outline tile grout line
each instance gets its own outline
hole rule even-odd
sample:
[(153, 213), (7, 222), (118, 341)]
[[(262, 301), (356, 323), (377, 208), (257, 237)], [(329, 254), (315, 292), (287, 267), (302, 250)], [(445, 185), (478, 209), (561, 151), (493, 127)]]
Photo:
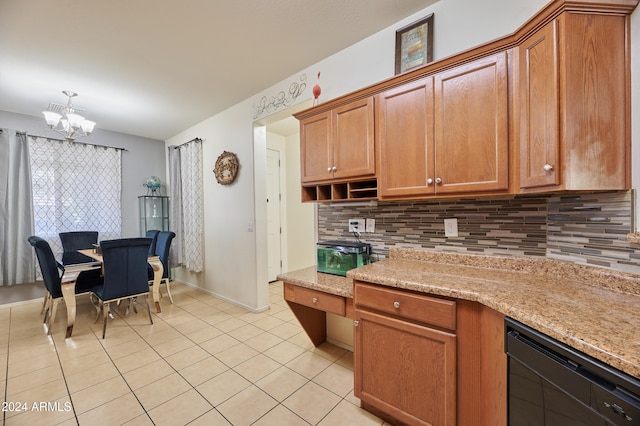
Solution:
[[(125, 378), (122, 371), (118, 367), (115, 362), (115, 361), (109, 353), (104, 345), (101, 344), (102, 348), (106, 355), (120, 375), (120, 376), (127, 386), (140, 405), (151, 422), (151, 423), (155, 425), (155, 423), (142, 403), (129, 383)], [(93, 329), (90, 326), (89, 328), (98, 340), (98, 337)], [(118, 309), (117, 315), (126, 322), (120, 314)], [(135, 328), (129, 326), (141, 337)], [(101, 405), (111, 402), (116, 399), (106, 402)], [(87, 411), (88, 412), (98, 407), (93, 407), (92, 409)], [(132, 303), (136, 303), (135, 301)]]
[[(239, 372), (234, 369), (234, 367), (227, 364), (223, 361), (216, 357), (216, 355), (211, 353), (204, 348), (198, 343), (193, 340), (187, 335), (180, 331), (174, 326), (162, 318), (156, 315), (156, 317), (161, 319), (166, 325), (170, 327), (178, 333), (183, 337), (194, 343), (194, 345), (198, 347), (206, 352), (215, 358), (223, 364), (230, 370), (234, 372), (244, 379), (248, 381), (252, 386), (256, 386), (260, 391), (264, 393), (275, 400), (278, 403), (259, 418), (255, 420), (257, 421), (263, 417), (276, 408), (276, 407), (281, 406), (295, 415), (304, 421), (309, 423), (299, 415), (290, 409), (280, 401), (274, 398), (263, 390), (255, 385), (255, 382), (244, 376)], [(312, 382), (340, 398), (339, 399), (335, 406), (334, 406), (327, 412), (323, 418), (329, 415), (333, 409), (334, 409), (344, 400), (351, 405), (351, 402), (347, 401), (345, 397), (337, 394), (330, 389), (325, 387), (320, 384), (313, 382), (313, 379), (329, 368), (332, 364), (337, 364), (337, 360), (341, 358), (339, 357), (334, 360), (328, 365), (320, 371), (310, 378), (303, 376), (307, 381), (307, 383)], [(261, 354), (278, 363), (282, 367), (286, 368), (291, 371), (297, 374), (300, 374), (285, 364), (280, 363), (279, 361), (272, 358), (260, 351), (255, 355), (248, 359), (242, 362), (245, 362)], [(216, 406), (197, 390), (195, 386), (192, 385), (193, 390), (194, 390), (205, 400), (210, 404), (211, 404), (213, 409), (215, 410), (227, 420), (231, 423), (219, 410), (217, 410)], [(181, 306), (173, 304), (181, 310), (195, 319), (199, 319), (186, 310)], [(230, 396), (219, 404), (218, 405), (222, 404), (240, 393), (246, 389), (246, 388)], [(288, 398), (307, 384), (305, 383), (292, 392), (286, 397)], [(172, 366), (171, 367), (178, 375), (188, 382), (188, 380), (177, 370)], [(268, 330), (261, 329), (263, 332), (268, 333), (276, 337), (282, 338), (272, 333)], [(237, 341), (237, 339), (229, 334), (229, 332), (223, 332), (223, 334)], [(307, 352), (312, 352), (312, 350), (307, 349), (299, 347), (304, 350), (303, 354)], [(164, 360), (165, 357), (158, 353), (154, 347), (154, 351)], [(234, 318), (240, 319), (234, 314), (226, 313)], [(144, 340), (148, 343), (145, 338), (136, 331), (136, 333)], [(209, 323), (205, 321), (209, 326), (216, 328), (215, 325)], [(252, 323), (242, 320), (248, 325), (253, 325)], [(194, 421), (203, 416), (209, 412), (203, 414), (197, 418), (192, 421)], [(238, 340), (238, 344), (246, 344), (243, 342)], [(285, 324), (292, 322), (282, 320)], [(236, 328), (230, 331), (236, 330), (244, 326)], [(288, 339), (282, 339), (283, 342), (288, 341)], [(208, 305), (210, 306), (215, 307), (212, 305)], [(289, 362), (294, 361), (290, 360)]]
[(76, 423), (79, 426), (79, 422), (78, 417), (76, 410), (69, 387), (62, 362), (60, 358), (60, 354), (58, 350), (58, 346), (56, 340), (52, 334), (51, 339), (53, 343), (54, 348), (63, 379), (71, 405)]
[[(139, 331), (127, 321), (123, 317), (123, 319), (145, 343), (147, 343), (150, 347), (161, 359), (167, 363), (171, 369), (190, 385), (193, 390), (212, 406), (212, 410), (216, 411), (224, 418), (228, 421), (226, 417), (216, 409), (216, 407), (203, 395), (172, 365), (166, 361), (165, 357), (157, 351), (154, 345), (151, 345)], [(172, 329), (195, 344), (196, 346), (200, 347), (197, 343), (190, 339), (163, 318), (159, 316), (155, 313), (154, 315), (165, 324)], [(151, 422), (155, 424), (148, 411), (138, 398), (134, 390), (127, 384), (151, 421)], [(183, 308), (174, 304), (175, 306), (195, 319), (199, 319), (194, 316)], [(190, 423), (212, 411), (210, 410), (188, 423)], [(148, 385), (163, 379), (161, 378), (146, 385)], [(187, 393), (191, 389), (188, 389), (180, 395)], [(200, 348), (208, 352), (204, 348)], [(210, 355), (215, 357), (215, 355), (211, 354)], [(123, 375), (123, 380), (126, 380)], [(209, 324), (210, 326), (214, 325)]]
[[(12, 311), (13, 307), (9, 307), (9, 324), (7, 332), (8, 336), (7, 337), (7, 344), (6, 346), (7, 350), (6, 359), (5, 378), (5, 382), (4, 397), (3, 402), (7, 402), (8, 381), (9, 367), (9, 361), (10, 353), (9, 349), (11, 340), (11, 332)], [(2, 414), (3, 426), (6, 422), (6, 414), (7, 410), (3, 409), (3, 416)]]
[[(159, 327), (153, 332), (145, 331), (144, 315), (127, 316), (119, 312), (124, 340), (122, 343), (116, 341), (116, 345), (106, 345), (98, 336), (98, 331), (93, 325), (89, 324), (87, 337), (102, 344), (96, 346), (97, 350), (78, 354), (78, 357), (106, 355), (105, 362), (110, 363), (114, 370), (126, 384), (127, 394), (132, 392), (137, 404), (142, 408), (151, 425), (155, 423), (149, 412), (162, 406), (171, 400), (192, 391), (212, 408), (205, 411), (189, 422), (197, 422), (208, 415), (218, 416), (230, 423), (237, 413), (225, 406), (226, 416), (217, 408), (246, 390), (253, 389), (273, 401), (274, 405), (265, 412), (256, 411), (253, 415), (260, 415), (250, 423), (259, 422), (262, 418), (276, 417), (280, 415), (293, 416), (306, 424), (310, 423), (303, 417), (305, 411), (296, 412), (283, 403), (310, 383), (338, 398), (330, 407), (314, 424), (323, 421), (335, 411), (346, 402), (349, 406), (358, 407), (356, 403), (349, 399), (351, 392), (340, 395), (348, 383), (340, 370), (331, 371), (321, 381), (326, 385), (313, 381), (333, 367), (341, 367), (351, 371), (348, 349), (335, 350), (331, 347), (323, 349), (311, 346), (303, 337), (305, 333), (282, 302), (282, 294), (275, 290), (269, 296), (270, 309), (265, 316), (254, 316), (236, 310), (234, 306), (214, 300), (202, 300), (190, 293), (184, 293), (184, 299), (166, 310), (164, 315), (152, 313), (154, 321)], [(217, 362), (224, 371), (237, 375), (248, 383), (246, 387), (232, 395), (222, 394), (224, 400), (215, 405), (196, 386), (187, 378), (193, 376), (186, 371), (178, 370), (201, 361), (180, 362), (180, 357), (175, 355), (187, 350), (193, 350), (194, 359), (202, 357)], [(117, 362), (120, 358), (113, 358), (119, 354), (134, 355), (139, 350), (135, 348), (127, 349), (127, 343), (143, 346), (145, 351), (152, 350), (147, 354), (151, 357), (158, 356), (168, 368), (162, 378), (155, 378), (156, 374), (150, 374), (146, 380), (153, 379), (150, 383), (145, 382), (144, 376), (137, 377), (142, 381), (129, 381), (125, 378), (124, 365), (121, 361), (118, 368)], [(171, 397), (150, 409), (146, 409), (136, 391), (174, 374), (187, 384), (187, 390)], [(66, 361), (83, 360), (74, 356), (67, 359), (60, 341), (53, 340), (59, 367), (62, 371), (65, 389), (73, 408), (73, 417), (79, 426), (79, 417), (115, 400), (103, 401), (79, 414), (70, 391), (74, 384), (69, 379), (75, 367)], [(274, 393), (256, 384), (279, 368), (286, 375), (293, 373), (304, 379), (302, 384), (292, 389), (286, 388), (286, 392), (279, 391)], [(7, 359), (5, 383), (5, 401), (8, 394), (9, 353), (10, 342), (21, 342), (19, 336), (13, 336), (9, 333), (7, 345)], [(289, 364), (301, 356), (318, 358), (317, 362), (309, 357), (311, 369), (305, 367), (307, 359), (300, 360), (297, 365)], [(337, 373), (343, 385), (333, 386), (331, 377)], [(228, 341), (232, 346), (216, 345), (212, 340), (221, 337), (223, 343)], [(267, 329), (257, 326), (262, 319), (268, 320)], [(283, 343), (287, 344), (270, 354), (265, 353)], [(16, 323), (17, 318), (14, 313), (10, 316), (9, 326), (11, 331), (11, 320)], [(265, 357), (266, 365), (262, 366), (256, 357)], [(204, 383), (222, 375), (218, 372), (214, 377), (207, 377)], [(135, 390), (131, 387), (138, 383), (143, 384)], [(264, 339), (251, 340), (261, 336), (268, 336)], [(241, 367), (245, 363), (253, 361), (251, 365)], [(6, 412), (3, 416), (3, 423), (6, 424)], [(169, 357), (173, 357), (177, 363), (169, 361)], [(240, 352), (228, 351), (234, 347)], [(147, 402), (152, 402), (160, 399), (152, 398)], [(229, 350), (220, 358), (219, 354)], [(241, 350), (240, 345), (248, 350)], [(101, 377), (100, 384), (105, 381)], [(111, 349), (117, 348), (116, 353)], [(218, 351), (213, 354), (210, 350)], [(217, 326), (225, 322), (224, 326)], [(326, 361), (319, 361), (320, 357)], [(69, 371), (65, 372), (65, 365)]]

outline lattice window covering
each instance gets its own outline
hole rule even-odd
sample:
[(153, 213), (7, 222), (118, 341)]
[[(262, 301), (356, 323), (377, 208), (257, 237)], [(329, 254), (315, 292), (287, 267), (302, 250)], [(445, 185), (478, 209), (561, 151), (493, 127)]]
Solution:
[(203, 179), (202, 144), (199, 140), (180, 147), (182, 203), (183, 231), (183, 264), (189, 270), (195, 272), (201, 272), (203, 268), (203, 204), (202, 183)]
[(29, 137), (29, 143), (33, 191), (34, 227), (35, 234), (48, 241), (56, 257), (60, 260), (62, 253), (62, 247), (58, 236), (59, 232), (78, 231), (98, 231), (100, 240), (119, 238), (121, 233), (121, 150), (55, 140), (39, 137)]

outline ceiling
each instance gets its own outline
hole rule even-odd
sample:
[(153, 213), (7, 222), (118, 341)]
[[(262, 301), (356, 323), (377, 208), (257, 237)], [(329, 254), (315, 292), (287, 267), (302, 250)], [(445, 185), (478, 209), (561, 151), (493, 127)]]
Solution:
[(76, 108), (84, 109), (87, 118), (97, 122), (97, 128), (163, 140), (275, 84), (370, 35), (436, 2), (431, 0), (133, 0), (0, 0), (0, 110), (40, 117), (50, 102), (64, 104), (67, 99), (61, 92), (68, 89), (78, 93), (73, 103)]

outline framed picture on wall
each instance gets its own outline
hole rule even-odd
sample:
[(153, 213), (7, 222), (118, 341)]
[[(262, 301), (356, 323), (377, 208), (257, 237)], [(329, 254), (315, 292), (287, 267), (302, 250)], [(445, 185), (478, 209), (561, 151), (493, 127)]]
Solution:
[(433, 23), (434, 15), (431, 14), (423, 18), (397, 30), (396, 33), (395, 58), (395, 74), (399, 74), (429, 63), (433, 60)]

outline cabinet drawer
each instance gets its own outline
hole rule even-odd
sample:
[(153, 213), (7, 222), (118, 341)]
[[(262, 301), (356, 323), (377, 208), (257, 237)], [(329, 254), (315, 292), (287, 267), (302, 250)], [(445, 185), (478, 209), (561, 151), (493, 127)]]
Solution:
[(408, 319), (452, 330), (456, 330), (456, 302), (452, 301), (409, 292), (356, 282), (354, 292), (354, 302), (357, 309), (367, 308), (399, 316)]
[(285, 299), (295, 303), (303, 305), (323, 311), (333, 313), (338, 315), (345, 316), (346, 312), (346, 302), (345, 297), (340, 296), (318, 291), (296, 286), (285, 284)]

